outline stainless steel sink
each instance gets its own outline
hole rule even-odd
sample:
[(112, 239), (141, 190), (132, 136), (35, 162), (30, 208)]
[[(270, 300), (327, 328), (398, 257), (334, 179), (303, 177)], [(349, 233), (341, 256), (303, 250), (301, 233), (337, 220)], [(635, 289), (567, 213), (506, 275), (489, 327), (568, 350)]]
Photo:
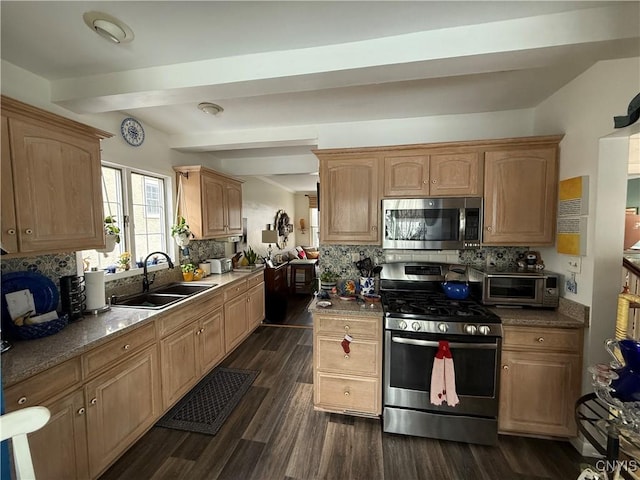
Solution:
[(201, 284), (189, 282), (180, 282), (178, 283), (173, 283), (166, 286), (154, 289), (152, 293), (167, 294), (186, 295), (190, 295), (201, 292), (208, 289), (212, 288), (218, 284)]
[(150, 309), (158, 310), (163, 309), (195, 294), (214, 287), (217, 284), (197, 284), (190, 282), (176, 282), (156, 289), (149, 292), (131, 295), (115, 297), (111, 297), (111, 307), (135, 308)]

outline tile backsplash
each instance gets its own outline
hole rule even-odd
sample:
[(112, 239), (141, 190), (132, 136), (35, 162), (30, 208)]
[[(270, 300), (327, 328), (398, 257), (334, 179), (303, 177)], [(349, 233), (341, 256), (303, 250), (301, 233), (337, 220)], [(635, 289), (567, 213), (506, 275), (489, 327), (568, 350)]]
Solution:
[(403, 261), (421, 261), (464, 264), (480, 267), (490, 262), (499, 267), (517, 267), (517, 260), (523, 257), (525, 252), (530, 250), (526, 247), (485, 247), (480, 249), (468, 250), (431, 251), (427, 250), (385, 250), (380, 247), (364, 245), (321, 245), (320, 252), (319, 271), (331, 270), (339, 275), (343, 279), (358, 278), (359, 273), (352, 258), (356, 256), (360, 259), (369, 257), (375, 264), (379, 264)]
[(26, 271), (37, 272), (49, 278), (58, 286), (59, 277), (67, 275), (75, 275), (77, 272), (77, 265), (75, 252), (70, 252), (66, 253), (61, 253), (8, 259), (2, 258), (0, 265), (0, 272), (3, 274), (20, 271)]

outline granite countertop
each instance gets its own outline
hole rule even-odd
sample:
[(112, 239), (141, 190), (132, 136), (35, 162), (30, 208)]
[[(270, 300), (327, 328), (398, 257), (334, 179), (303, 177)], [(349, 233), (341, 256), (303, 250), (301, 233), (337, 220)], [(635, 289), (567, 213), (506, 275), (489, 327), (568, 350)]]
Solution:
[(336, 295), (331, 294), (329, 300), (333, 305), (326, 307), (321, 307), (317, 305), (318, 300), (316, 298), (309, 304), (308, 311), (312, 313), (341, 315), (374, 316), (382, 318), (383, 313), (382, 309), (381, 302), (371, 303), (364, 303), (353, 300), (342, 300)]
[[(509, 326), (524, 326), (570, 328), (586, 328), (588, 321), (589, 308), (566, 299), (561, 299), (558, 310), (492, 307), (489, 309), (500, 316), (503, 324)], [(331, 294), (330, 299), (332, 305), (326, 308), (318, 307), (316, 298), (311, 302), (308, 309), (311, 313), (322, 313), (344, 315), (383, 316), (383, 310), (380, 302), (363, 306), (362, 303), (351, 300), (342, 300), (336, 295)]]
[(252, 271), (234, 271), (223, 274), (213, 274), (196, 282), (215, 284), (213, 288), (197, 294), (161, 310), (113, 307), (104, 313), (86, 316), (82, 319), (71, 323), (54, 335), (34, 340), (15, 340), (11, 349), (2, 354), (2, 381), (5, 388), (27, 378), (70, 359), (158, 318), (168, 315), (193, 302), (198, 302), (201, 297), (209, 295), (229, 284), (262, 270), (257, 269)]

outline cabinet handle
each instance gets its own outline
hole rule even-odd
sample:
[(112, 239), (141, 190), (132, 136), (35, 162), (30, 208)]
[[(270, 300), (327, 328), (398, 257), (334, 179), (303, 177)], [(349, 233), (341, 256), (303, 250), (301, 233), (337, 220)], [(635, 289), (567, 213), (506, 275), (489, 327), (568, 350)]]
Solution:
[(7, 234), (11, 235), (15, 235), (16, 234), (16, 230), (12, 228), (11, 228), (7, 230)]
[(205, 329), (205, 327), (202, 327), (200, 330), (201, 333), (203, 333)]
[(377, 225), (376, 227), (375, 225), (371, 227), (372, 232), (373, 231), (377, 231)]
[(435, 180), (434, 178), (432, 181), (432, 184), (436, 184), (437, 182), (436, 178)]
[(248, 304), (250, 301), (250, 297), (248, 297), (246, 301), (247, 301)]
[(502, 368), (503, 370), (507, 371), (509, 370), (509, 366), (507, 365), (503, 365)]
[(83, 415), (85, 412), (85, 408), (83, 407), (79, 409), (77, 413), (79, 414), (77, 415)]
[(346, 397), (350, 396), (350, 392), (349, 391), (345, 391), (344, 393), (344, 397), (345, 395)]
[(344, 329), (348, 332), (350, 330), (350, 326), (349, 325), (345, 325)]
[(427, 183), (428, 185), (428, 181), (427, 180), (423, 180), (423, 182), (422, 183), (426, 185)]
[(130, 344), (125, 344), (123, 347), (124, 350), (129, 350), (130, 348)]
[(544, 341), (545, 341), (543, 337), (540, 337), (535, 340), (539, 343), (544, 343)]
[(196, 333), (197, 337), (198, 336), (201, 334), (201, 330), (197, 330)]
[(90, 404), (92, 405), (96, 405), (97, 403), (97, 398), (93, 397), (95, 398), (91, 399)]
[(33, 235), (33, 229), (29, 228), (27, 229), (25, 229), (25, 234), (31, 235), (32, 233)]
[(345, 354), (344, 357), (345, 359), (349, 359), (350, 357), (350, 355), (349, 354)]
[(492, 227), (491, 226), (487, 226), (486, 229), (486, 230), (490, 232), (492, 231)]
[(27, 402), (27, 398), (23, 396), (24, 397), (19, 398), (17, 402), (20, 405), (22, 405), (26, 403)]

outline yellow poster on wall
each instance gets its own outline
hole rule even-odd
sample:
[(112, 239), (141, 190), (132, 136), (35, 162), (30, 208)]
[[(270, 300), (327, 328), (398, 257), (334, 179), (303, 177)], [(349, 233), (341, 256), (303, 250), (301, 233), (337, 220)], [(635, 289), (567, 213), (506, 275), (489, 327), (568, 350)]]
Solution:
[(559, 198), (557, 228), (557, 252), (562, 254), (575, 255), (586, 255), (587, 222), (588, 206), (588, 176), (580, 176), (560, 181), (559, 186)]

